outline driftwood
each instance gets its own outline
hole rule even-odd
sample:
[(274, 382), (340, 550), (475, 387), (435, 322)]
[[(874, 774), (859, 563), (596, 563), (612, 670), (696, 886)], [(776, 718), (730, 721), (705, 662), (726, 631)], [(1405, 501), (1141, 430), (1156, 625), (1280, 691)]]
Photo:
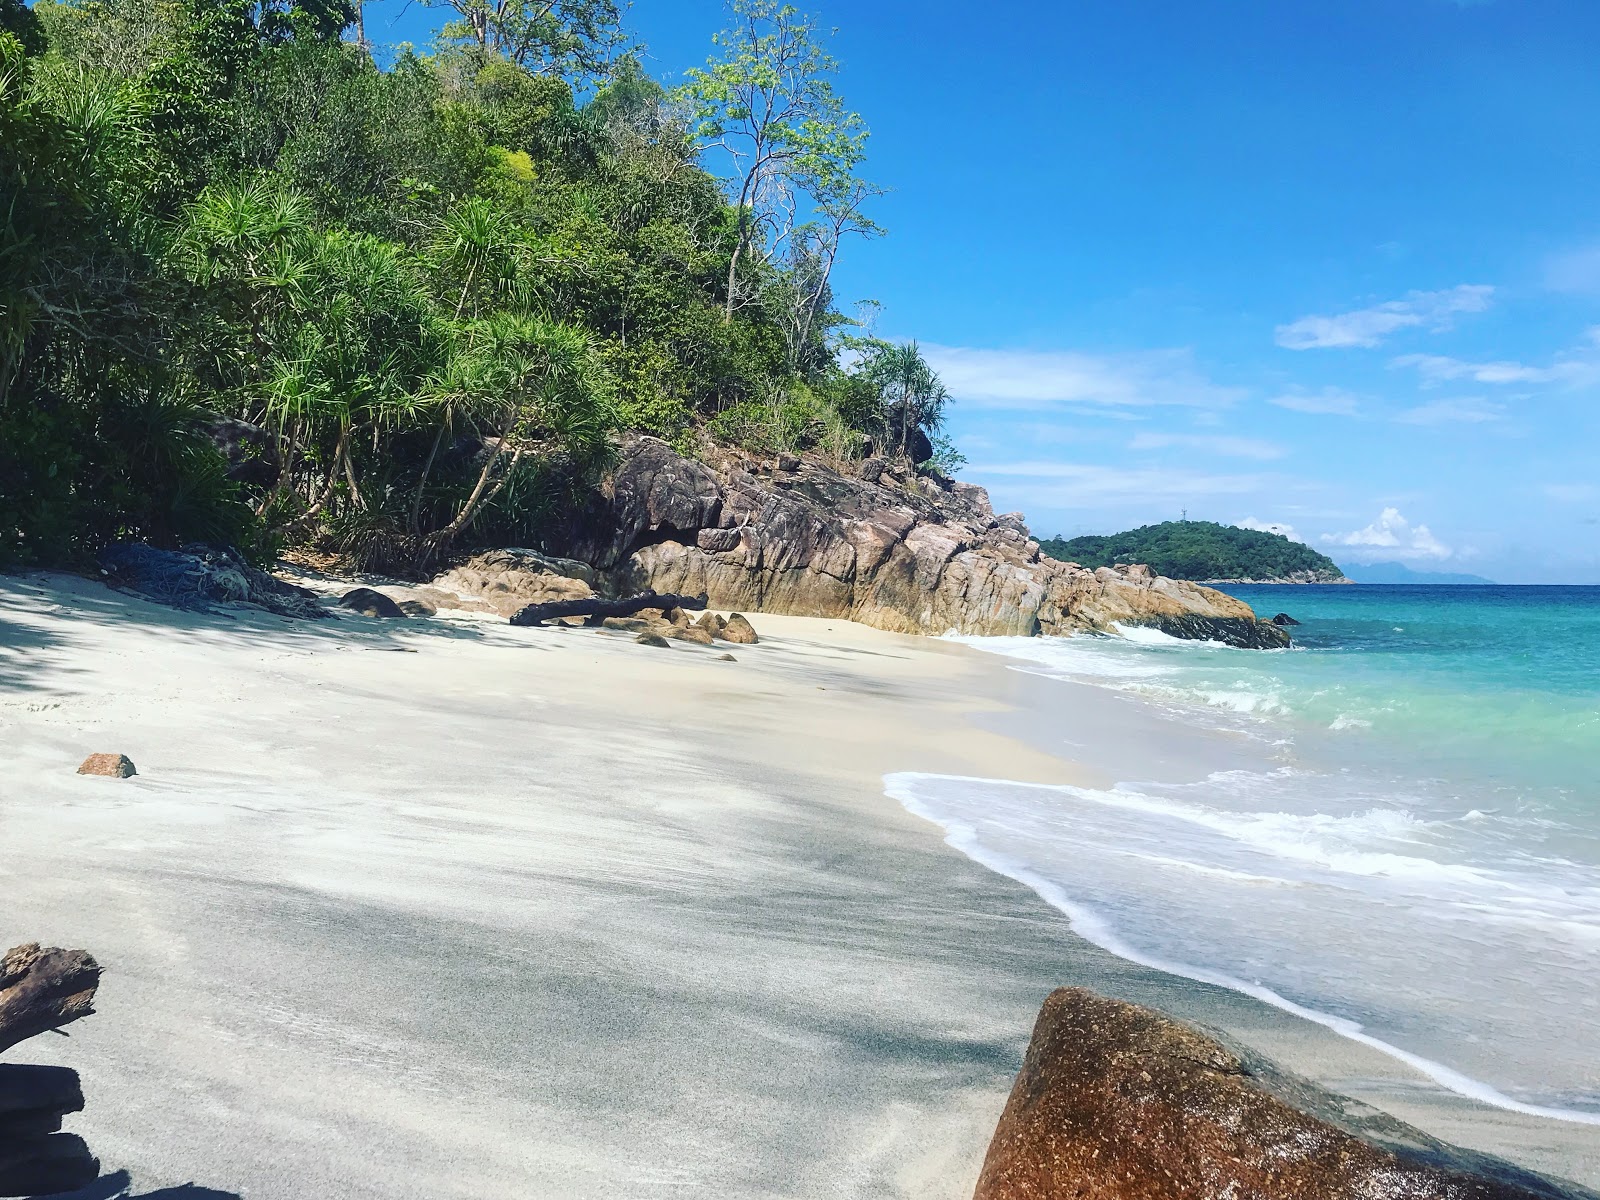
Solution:
[(658, 594), (653, 591), (646, 591), (633, 597), (611, 600), (595, 597), (528, 604), (510, 618), (510, 624), (518, 626), (536, 626), (547, 620), (570, 617), (585, 617), (588, 624), (599, 624), (606, 618), (632, 616), (645, 609), (667, 609), (678, 608), (695, 611), (704, 610), (709, 602), (705, 593), (695, 597), (673, 594)]
[[(28, 1196), (78, 1190), (98, 1177), (100, 1166), (80, 1137), (59, 1132), (64, 1115), (83, 1110), (84, 1098), (77, 1072), (65, 1067), (0, 1064), (0, 1196)], [(0, 961), (0, 1050), (89, 1015), (100, 976), (99, 964), (85, 951), (54, 949), (31, 944), (9, 950)]]

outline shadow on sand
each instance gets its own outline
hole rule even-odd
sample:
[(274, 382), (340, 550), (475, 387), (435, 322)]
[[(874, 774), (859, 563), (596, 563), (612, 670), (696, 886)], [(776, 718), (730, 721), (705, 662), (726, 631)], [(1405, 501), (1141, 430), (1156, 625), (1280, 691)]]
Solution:
[(117, 1171), (102, 1177), (88, 1187), (72, 1192), (52, 1196), (47, 1200), (243, 1200), (237, 1193), (199, 1186), (192, 1183), (146, 1192), (133, 1193), (131, 1176), (125, 1171)]

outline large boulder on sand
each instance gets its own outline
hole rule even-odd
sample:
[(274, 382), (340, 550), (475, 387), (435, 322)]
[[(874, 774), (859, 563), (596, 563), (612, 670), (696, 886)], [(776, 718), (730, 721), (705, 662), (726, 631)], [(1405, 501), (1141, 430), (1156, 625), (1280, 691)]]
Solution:
[(475, 556), (435, 579), (431, 591), (453, 594), (486, 605), (498, 614), (509, 618), (530, 604), (554, 601), (587, 599), (595, 595), (595, 572), (587, 564), (575, 560), (550, 557), (528, 549), (511, 548), (489, 551)]
[(111, 753), (95, 753), (87, 757), (77, 770), (77, 774), (117, 778), (127, 778), (137, 774), (134, 764), (126, 755)]
[(983, 1166), (973, 1200), (1399, 1200), (1550, 1200), (1581, 1195), (1494, 1158), (1456, 1149), (1394, 1119), (1329, 1093), (1154, 1011), (1079, 989), (1062, 988), (1048, 997)]
[(752, 625), (742, 614), (733, 613), (725, 621), (716, 636), (728, 642), (739, 644), (757, 644), (759, 639)]
[(404, 619), (407, 615), (397, 602), (377, 590), (365, 587), (357, 587), (343, 594), (338, 602), (341, 607), (367, 617), (387, 619)]

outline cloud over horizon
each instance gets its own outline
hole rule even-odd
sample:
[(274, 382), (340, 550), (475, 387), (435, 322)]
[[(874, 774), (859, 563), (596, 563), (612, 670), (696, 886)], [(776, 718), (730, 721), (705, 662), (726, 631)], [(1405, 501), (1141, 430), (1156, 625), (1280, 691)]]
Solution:
[(1453, 556), (1452, 549), (1439, 541), (1424, 523), (1414, 525), (1394, 507), (1385, 507), (1376, 520), (1364, 528), (1349, 532), (1323, 535), (1319, 540), (1324, 544), (1351, 548), (1352, 552), (1344, 556), (1355, 562), (1369, 562), (1387, 559), (1440, 561)]
[(1403, 329), (1423, 327), (1435, 332), (1450, 329), (1454, 315), (1488, 310), (1495, 289), (1488, 285), (1460, 285), (1453, 288), (1430, 292), (1414, 291), (1402, 299), (1334, 315), (1310, 315), (1276, 328), (1275, 341), (1281, 347), (1295, 351), (1336, 348), (1370, 348), (1378, 346), (1391, 335)]

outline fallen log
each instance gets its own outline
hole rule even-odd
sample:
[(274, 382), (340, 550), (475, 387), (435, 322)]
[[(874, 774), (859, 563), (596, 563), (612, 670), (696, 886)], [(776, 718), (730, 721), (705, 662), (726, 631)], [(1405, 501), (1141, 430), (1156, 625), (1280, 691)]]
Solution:
[(34, 943), (13, 948), (0, 959), (0, 1051), (38, 1034), (59, 1028), (94, 1012), (92, 1004), (101, 973), (95, 959), (85, 951), (42, 947)]
[[(65, 1067), (0, 1064), (0, 1197), (54, 1194), (80, 1189), (99, 1177), (99, 1164), (80, 1137), (59, 1132), (65, 1115), (83, 1110), (84, 1098), (77, 1072)], [(0, 1050), (90, 1015), (101, 972), (95, 959), (84, 951), (44, 948), (34, 943), (13, 948), (0, 958)]]
[(705, 610), (709, 598), (704, 594), (694, 597), (675, 594), (658, 594), (649, 590), (632, 597), (609, 600), (596, 596), (584, 598), (541, 602), (527, 605), (510, 618), (510, 624), (518, 626), (536, 626), (547, 620), (571, 617), (585, 617), (588, 624), (597, 624), (609, 617), (629, 617), (645, 609), (667, 609), (678, 608), (695, 611)]

